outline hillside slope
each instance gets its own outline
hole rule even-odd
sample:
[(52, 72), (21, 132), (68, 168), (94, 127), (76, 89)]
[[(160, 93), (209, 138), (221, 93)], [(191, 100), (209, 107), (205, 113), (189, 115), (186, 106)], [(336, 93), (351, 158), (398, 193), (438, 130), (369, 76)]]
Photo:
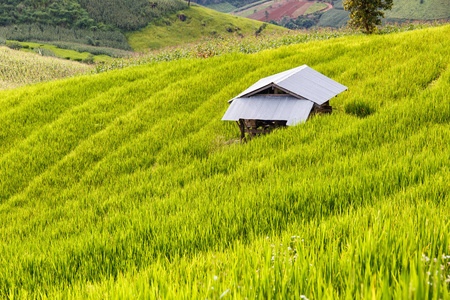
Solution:
[(124, 1), (110, 0), (9, 0), (0, 2), (0, 38), (30, 42), (66, 42), (68, 47), (75, 48), (83, 44), (92, 46), (111, 47), (126, 50), (130, 50), (123, 33), (137, 30), (144, 27), (151, 21), (187, 7), (186, 1), (180, 0), (130, 0)]
[[(450, 19), (450, 0), (419, 0), (415, 1), (407, 0), (394, 0), (394, 4), (392, 9), (385, 12), (386, 21), (391, 23), (400, 22), (406, 20), (427, 20)], [(323, 27), (339, 27), (346, 26), (347, 22), (349, 19), (349, 12), (343, 10), (342, 0), (337, 0), (332, 3), (335, 8), (324, 13), (319, 21), (318, 26)]]
[(394, 5), (392, 10), (386, 12), (386, 17), (390, 19), (404, 19), (423, 20), (448, 19), (450, 18), (450, 0), (420, 0), (416, 1), (404, 0), (394, 0)]
[[(127, 35), (129, 43), (134, 50), (139, 51), (150, 49), (157, 49), (166, 46), (182, 45), (183, 43), (187, 43), (218, 36), (241, 35), (253, 34), (265, 23), (240, 17), (233, 16), (195, 5), (191, 5), (189, 9), (182, 10), (168, 16), (152, 22), (145, 28)], [(263, 32), (279, 32), (287, 30), (271, 24), (267, 24)]]
[(0, 90), (5, 89), (16, 88), (20, 86), (70, 77), (79, 74), (86, 73), (93, 68), (77, 62), (69, 61), (51, 57), (43, 57), (36, 54), (21, 52), (4, 47), (0, 47), (0, 61), (2, 62), (0, 65)]
[[(166, 299), (235, 297), (270, 298), (306, 297), (310, 299), (350, 298), (354, 296), (423, 299), (429, 297), (448, 299), (449, 258), (450, 160), (450, 68), (450, 26), (382, 36), (355, 36), (285, 47), (250, 55), (236, 54), (203, 60), (183, 60), (121, 70), (0, 92), (0, 258), (0, 297), (121, 298), (162, 298)], [(245, 144), (236, 143), (239, 133), (235, 124), (220, 120), (228, 106), (226, 102), (258, 79), (302, 64), (306, 64), (350, 88), (330, 103), (337, 109), (332, 115), (316, 117), (301, 125), (280, 130)], [(364, 118), (357, 117), (358, 108), (368, 108), (373, 113)]]

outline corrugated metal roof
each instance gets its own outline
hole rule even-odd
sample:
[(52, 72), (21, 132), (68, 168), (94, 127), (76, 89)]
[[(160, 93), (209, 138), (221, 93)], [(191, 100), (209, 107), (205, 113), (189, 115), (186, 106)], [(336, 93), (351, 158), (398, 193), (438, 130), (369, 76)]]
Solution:
[(300, 99), (304, 98), (312, 101), (320, 105), (347, 89), (347, 87), (337, 82), (314, 70), (306, 65), (298, 67), (261, 79), (236, 97), (228, 101), (232, 103), (235, 99), (249, 96), (253, 93), (262, 89), (268, 88), (272, 86), (278, 87), (292, 95)]
[(291, 96), (255, 96), (247, 98), (238, 98), (233, 101), (228, 109), (222, 119), (224, 121), (237, 121), (240, 119), (275, 120), (283, 120), (287, 121), (287, 125), (294, 125), (298, 123), (306, 121), (309, 115), (314, 103), (308, 100), (300, 100)]

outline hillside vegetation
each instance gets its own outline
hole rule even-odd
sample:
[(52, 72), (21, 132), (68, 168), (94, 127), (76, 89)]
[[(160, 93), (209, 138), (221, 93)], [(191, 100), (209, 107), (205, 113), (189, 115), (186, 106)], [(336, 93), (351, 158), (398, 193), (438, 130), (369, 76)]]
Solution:
[(0, 47), (0, 90), (14, 88), (25, 85), (65, 78), (88, 72), (92, 67), (76, 62), (63, 60), (52, 57), (43, 57), (36, 54), (22, 52), (10, 49), (6, 47)]
[[(9, 0), (0, 2), (0, 38), (25, 42), (65, 42), (105, 47), (111, 47), (126, 50), (131, 50), (123, 33), (137, 30), (144, 27), (151, 21), (187, 7), (186, 2), (181, 0), (129, 0), (125, 1), (111, 0)], [(69, 46), (77, 47), (77, 45), (69, 44)]]
[[(188, 9), (182, 10), (163, 18), (158, 19), (151, 23), (145, 28), (127, 35), (129, 43), (134, 50), (139, 51), (150, 49), (156, 49), (168, 46), (173, 46), (219, 36), (242, 35), (254, 34), (265, 23), (235, 16), (220, 13), (208, 8), (193, 5)], [(276, 25), (266, 24), (263, 30), (264, 34), (268, 32), (280, 32), (287, 30)]]
[[(402, 22), (406, 20), (428, 20), (430, 21), (440, 19), (450, 19), (450, 4), (448, 0), (394, 0), (394, 4), (392, 10), (385, 11), (385, 17), (384, 21), (392, 23), (398, 22)], [(343, 0), (333, 1), (334, 9), (324, 12), (317, 25), (321, 27), (341, 27), (346, 26), (347, 22), (349, 19), (349, 12), (343, 9)]]
[[(181, 60), (119, 70), (0, 92), (0, 261), (0, 297), (101, 298), (272, 298), (320, 299), (349, 298), (449, 299), (450, 264), (449, 204), (450, 74), (450, 26), (380, 36), (354, 36), (290, 46), (254, 54), (231, 54), (204, 60)], [(306, 64), (350, 88), (330, 102), (337, 110), (331, 115), (314, 117), (304, 124), (279, 130), (245, 144), (238, 143), (239, 131), (235, 124), (220, 120), (228, 105), (227, 101), (260, 78), (298, 66)]]
[(447, 0), (394, 0), (394, 5), (392, 10), (386, 12), (386, 17), (389, 19), (403, 19), (426, 20), (432, 20), (445, 18), (450, 19), (450, 2)]

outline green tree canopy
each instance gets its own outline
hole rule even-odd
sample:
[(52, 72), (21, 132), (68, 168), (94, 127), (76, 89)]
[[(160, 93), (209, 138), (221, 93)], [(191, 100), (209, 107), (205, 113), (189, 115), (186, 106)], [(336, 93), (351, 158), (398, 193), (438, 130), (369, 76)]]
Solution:
[(348, 25), (354, 28), (363, 30), (366, 34), (373, 33), (377, 25), (381, 25), (381, 18), (384, 18), (384, 14), (383, 10), (388, 10), (392, 9), (393, 4), (393, 0), (348, 0), (343, 2), (344, 9), (350, 11), (350, 20), (348, 23)]

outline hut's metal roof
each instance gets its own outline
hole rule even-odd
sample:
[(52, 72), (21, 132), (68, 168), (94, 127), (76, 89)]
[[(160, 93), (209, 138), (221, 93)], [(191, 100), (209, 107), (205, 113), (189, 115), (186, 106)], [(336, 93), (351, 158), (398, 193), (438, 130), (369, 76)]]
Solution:
[(337, 82), (314, 70), (306, 65), (298, 67), (261, 79), (243, 92), (228, 102), (232, 102), (238, 98), (249, 97), (261, 91), (271, 87), (275, 87), (299, 99), (307, 99), (321, 105), (338, 94), (348, 89), (347, 87)]
[(228, 109), (222, 119), (224, 121), (237, 121), (241, 119), (274, 120), (287, 121), (287, 125), (294, 125), (298, 123), (306, 121), (314, 104), (314, 103), (308, 100), (301, 100), (292, 96), (261, 96), (260, 95), (247, 98), (238, 98), (233, 101)]

